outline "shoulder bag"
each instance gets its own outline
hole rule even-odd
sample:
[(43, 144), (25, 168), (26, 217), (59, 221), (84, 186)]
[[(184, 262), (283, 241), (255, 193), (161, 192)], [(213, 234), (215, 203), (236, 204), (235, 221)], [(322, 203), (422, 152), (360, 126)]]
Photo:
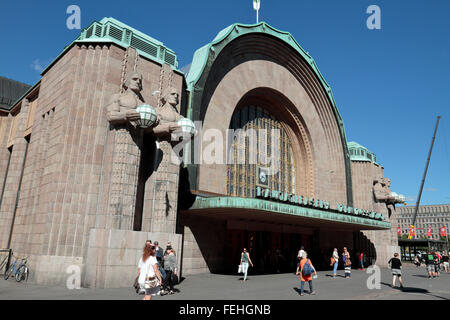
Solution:
[(147, 271), (147, 275), (145, 280), (144, 287), (146, 289), (151, 289), (157, 287), (159, 284), (159, 282), (155, 275), (152, 277), (148, 277), (149, 269), (154, 266), (152, 266), (150, 262)]

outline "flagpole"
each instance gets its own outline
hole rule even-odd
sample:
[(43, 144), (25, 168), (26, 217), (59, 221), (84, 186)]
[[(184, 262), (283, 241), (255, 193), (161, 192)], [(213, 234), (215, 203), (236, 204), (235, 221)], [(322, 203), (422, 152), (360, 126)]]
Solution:
[(253, 7), (256, 12), (256, 20), (257, 20), (256, 22), (258, 25), (259, 21), (259, 14), (260, 4), (260, 0), (253, 0)]

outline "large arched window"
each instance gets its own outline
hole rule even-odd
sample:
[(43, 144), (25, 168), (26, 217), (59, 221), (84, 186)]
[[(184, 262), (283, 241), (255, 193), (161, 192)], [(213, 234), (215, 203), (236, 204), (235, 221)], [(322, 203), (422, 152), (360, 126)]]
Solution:
[[(260, 139), (264, 138), (267, 149), (267, 154), (270, 158), (274, 156), (273, 150), (278, 147), (279, 152), (276, 160), (278, 164), (279, 171), (273, 175), (265, 175), (267, 165), (260, 161), (265, 148), (261, 148), (261, 144), (257, 143), (253, 149), (249, 147), (252, 135), (235, 135), (232, 143), (231, 154), (228, 156), (233, 160), (232, 164), (228, 164), (227, 169), (227, 191), (230, 196), (245, 197), (255, 197), (256, 186), (266, 187), (272, 190), (291, 193), (295, 193), (295, 166), (291, 143), (285, 130), (282, 123), (266, 110), (258, 106), (247, 106), (237, 109), (234, 113), (230, 125), (230, 129), (236, 130), (240, 129), (244, 132), (249, 132), (252, 128), (256, 135), (256, 139)], [(266, 138), (260, 134), (260, 130), (264, 130), (267, 134)], [(272, 136), (273, 130), (277, 130), (278, 134)], [(256, 148), (256, 155), (252, 153)], [(245, 161), (239, 161), (239, 159), (245, 159)], [(255, 159), (258, 161), (251, 161)]]

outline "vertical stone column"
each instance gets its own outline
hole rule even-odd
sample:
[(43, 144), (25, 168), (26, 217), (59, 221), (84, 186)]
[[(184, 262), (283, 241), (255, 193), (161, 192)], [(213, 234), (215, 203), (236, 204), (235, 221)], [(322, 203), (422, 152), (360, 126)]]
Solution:
[[(179, 164), (175, 163), (172, 158), (173, 150), (172, 144), (167, 141), (157, 141), (156, 157), (154, 165), (154, 171), (150, 178), (146, 181), (144, 200), (143, 222), (142, 227), (142, 231), (176, 233), (176, 223), (178, 194), (179, 174), (180, 168)], [(177, 88), (181, 97), (182, 93), (181, 88), (173, 84), (174, 72), (168, 64), (164, 64), (160, 71), (159, 85), (160, 97), (164, 89), (172, 86)], [(180, 103), (177, 107), (177, 112), (180, 113)]]
[(7, 176), (3, 198), (0, 210), (1, 223), (0, 224), (2, 226), (0, 234), (0, 247), (7, 248), (11, 230), (13, 231), (14, 214), (19, 195), (21, 179), (23, 172), (28, 142), (23, 138), (29, 107), (29, 101), (25, 98), (21, 103), (20, 113), (16, 116), (18, 117), (17, 129), (14, 138), (14, 143), (10, 161), (10, 164)]
[(162, 160), (157, 170), (150, 179), (150, 185), (153, 191), (152, 204), (152, 208), (150, 223), (150, 232), (160, 232), (175, 233), (176, 228), (177, 201), (179, 177), (179, 166), (171, 161), (173, 151), (170, 143), (166, 141), (161, 141), (159, 144), (159, 149), (162, 153)]
[[(111, 186), (108, 205), (108, 219), (106, 228), (111, 229), (119, 229), (132, 230), (135, 210), (135, 205), (138, 177), (140, 157), (140, 147), (142, 144), (142, 138), (137, 131), (129, 126), (123, 125), (114, 127), (114, 146), (112, 168), (112, 175)], [(126, 80), (126, 75), (136, 71), (138, 55), (136, 50), (132, 48), (128, 48), (125, 52), (122, 68), (122, 82)]]

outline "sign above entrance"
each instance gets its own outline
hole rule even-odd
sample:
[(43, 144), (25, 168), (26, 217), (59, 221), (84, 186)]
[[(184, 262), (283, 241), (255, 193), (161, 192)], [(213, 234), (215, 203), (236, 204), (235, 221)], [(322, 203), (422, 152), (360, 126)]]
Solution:
[(372, 211), (355, 208), (341, 204), (338, 204), (335, 209), (330, 208), (329, 202), (327, 201), (311, 198), (305, 196), (297, 195), (285, 192), (281, 192), (276, 190), (272, 190), (264, 188), (258, 186), (256, 189), (256, 198), (268, 199), (291, 204), (299, 206), (306, 207), (317, 208), (329, 211), (336, 211), (338, 212), (371, 219), (383, 221), (385, 220), (385, 216), (383, 214)]

